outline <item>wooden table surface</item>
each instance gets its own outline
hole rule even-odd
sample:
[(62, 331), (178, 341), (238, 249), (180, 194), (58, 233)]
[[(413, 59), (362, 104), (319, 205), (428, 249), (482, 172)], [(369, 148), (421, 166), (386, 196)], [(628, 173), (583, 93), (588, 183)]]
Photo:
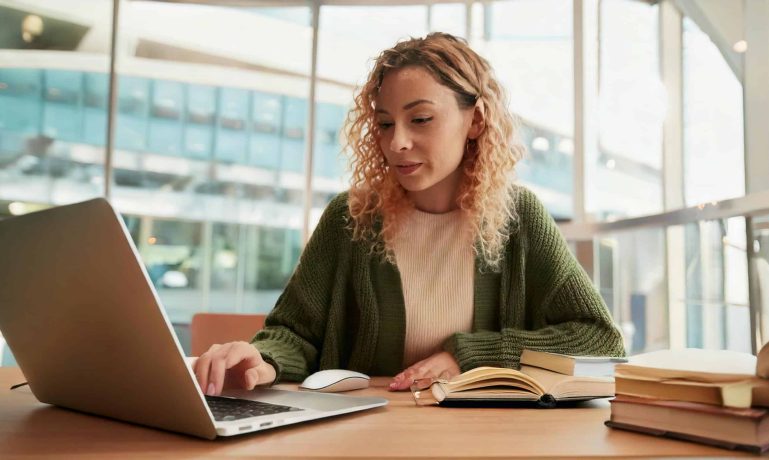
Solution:
[[(602, 457), (606, 456), (637, 457), (652, 456), (733, 457), (747, 454), (680, 441), (663, 439), (607, 428), (603, 423), (609, 416), (609, 403), (603, 400), (563, 409), (458, 408), (416, 407), (409, 392), (392, 393), (386, 390), (387, 378), (374, 378), (370, 389), (354, 391), (350, 394), (380, 396), (391, 400), (387, 407), (250, 434), (208, 441), (83, 414), (39, 403), (27, 386), (11, 391), (9, 387), (24, 380), (20, 370), (14, 367), (0, 367), (0, 458), (31, 455), (87, 458), (188, 457), (353, 458), (413, 458)], [(280, 388), (295, 388), (295, 385), (279, 385)]]

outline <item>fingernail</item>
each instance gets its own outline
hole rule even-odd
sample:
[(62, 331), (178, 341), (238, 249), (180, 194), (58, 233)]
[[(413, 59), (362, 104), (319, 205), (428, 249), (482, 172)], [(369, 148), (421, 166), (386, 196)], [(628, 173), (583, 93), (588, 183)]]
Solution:
[(213, 395), (215, 391), (215, 387), (213, 383), (209, 383), (208, 387), (207, 388), (206, 394), (210, 396), (211, 395)]

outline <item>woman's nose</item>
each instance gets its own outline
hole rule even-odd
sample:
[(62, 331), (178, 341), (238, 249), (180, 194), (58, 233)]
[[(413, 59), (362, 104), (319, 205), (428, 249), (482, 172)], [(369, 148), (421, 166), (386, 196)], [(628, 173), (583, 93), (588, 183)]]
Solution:
[(412, 141), (407, 129), (400, 128), (399, 129), (397, 125), (393, 127), (393, 136), (390, 143), (390, 147), (391, 151), (395, 152), (399, 151), (410, 150), (412, 146)]

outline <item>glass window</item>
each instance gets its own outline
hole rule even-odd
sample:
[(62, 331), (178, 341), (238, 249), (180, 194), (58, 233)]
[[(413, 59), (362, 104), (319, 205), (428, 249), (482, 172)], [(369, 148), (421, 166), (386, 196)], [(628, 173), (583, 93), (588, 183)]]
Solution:
[(86, 72), (84, 75), (84, 103), (83, 126), (83, 141), (94, 146), (102, 146), (106, 145), (107, 120), (107, 112), (109, 95), (109, 79), (107, 74), (92, 72)]
[(510, 111), (521, 118), (522, 126), (519, 140), (523, 141), (531, 154), (519, 165), (518, 176), (521, 182), (534, 190), (555, 217), (568, 218), (572, 215), (572, 199), (573, 111), (573, 35), (572, 0), (519, 0), (514, 2), (502, 1), (489, 2), (483, 9), (474, 10), (474, 16), (483, 26), (475, 41), (478, 51), (490, 61), (508, 94)]
[(211, 86), (207, 86), (190, 84), (186, 86), (187, 96), (186, 121), (184, 139), (184, 155), (192, 158), (205, 159), (209, 158), (211, 154), (214, 136), (214, 118), (216, 114), (217, 88)]
[(656, 213), (662, 211), (662, 124), (664, 119), (666, 95), (659, 74), (658, 6), (632, 0), (606, 0), (600, 3), (600, 51), (598, 109), (598, 145), (596, 149), (588, 149), (585, 160), (586, 210), (600, 220)]
[(769, 215), (756, 216), (752, 220), (752, 227), (753, 241), (751, 241), (749, 246), (754, 273), (754, 281), (758, 287), (756, 291), (758, 294), (757, 305), (759, 322), (758, 326), (760, 339), (759, 343), (766, 342), (769, 335)]
[[(302, 226), (304, 186), (303, 174), (311, 55), (310, 7), (267, 8), (192, 4), (188, 2), (134, 1), (123, 4), (118, 64), (120, 108), (116, 126), (118, 148), (114, 157), (115, 169), (112, 199), (121, 211), (179, 228), (185, 235), (171, 245), (175, 248), (152, 249), (155, 259), (161, 253), (167, 256), (153, 271), (167, 270), (165, 265), (180, 265), (163, 283), (184, 280), (176, 271), (189, 278), (186, 287), (164, 284), (160, 290), (161, 299), (174, 311), (174, 321), (186, 322), (195, 311), (270, 311), (277, 297), (276, 290), (252, 277), (251, 273), (268, 273), (260, 265), (262, 258), (247, 259), (257, 246), (250, 235), (267, 224), (278, 232), (297, 235)], [(281, 261), (291, 273), (299, 254), (289, 251)], [(263, 46), (278, 42), (281, 46)]]
[(684, 226), (682, 238), (684, 262), (680, 270), (683, 276), (670, 279), (680, 279), (683, 284), (679, 291), (683, 293), (683, 301), (675, 299), (682, 306), (685, 323), (673, 329), (685, 333), (685, 346), (695, 348), (724, 349), (751, 352), (750, 336), (745, 332), (750, 330), (747, 286), (747, 263), (745, 237), (745, 219), (741, 217), (715, 221), (705, 221)]
[(44, 71), (44, 97), (43, 134), (48, 137), (60, 139), (64, 141), (76, 142), (82, 140), (82, 73), (73, 71), (48, 70)]
[(258, 242), (259, 256), (259, 267), (257, 281), (257, 287), (267, 290), (282, 291), (289, 279), (294, 267), (292, 261), (297, 260), (300, 252), (300, 233), (296, 230), (287, 230), (265, 227), (260, 229)]
[(5, 130), (23, 133), (36, 133), (40, 128), (40, 108), (42, 101), (43, 71), (39, 69), (11, 68), (0, 68), (0, 99), (3, 103), (0, 107), (0, 127)]
[(244, 312), (261, 313), (269, 312), (281, 293), (292, 273), (301, 252), (301, 232), (297, 229), (291, 229), (256, 226), (249, 226), (244, 229), (241, 248), (244, 276)]
[(307, 112), (307, 100), (293, 97), (288, 97), (284, 99), (285, 103), (283, 125), (284, 126), (281, 157), (281, 169), (285, 171), (296, 172), (302, 172), (304, 168), (305, 131)]
[(252, 118), (253, 122), (250, 149), (250, 163), (256, 166), (276, 171), (280, 165), (282, 122), (283, 99), (280, 95), (258, 92), (253, 92), (253, 103)]
[[(99, 142), (106, 132), (106, 114), (106, 106), (95, 105), (87, 96), (94, 87), (94, 80), (86, 75), (95, 74), (107, 75), (110, 29), (113, 2), (109, 0), (95, 0), (87, 2), (62, 2), (55, 0), (40, 0), (33, 2), (14, 2), (0, 8), (3, 26), (0, 35), (0, 48), (3, 56), (0, 71), (0, 190), (0, 198), (20, 203), (65, 204), (101, 195), (104, 191), (104, 142)], [(33, 23), (40, 27), (28, 27)]]
[(626, 349), (629, 353), (638, 353), (669, 347), (666, 273), (665, 232), (660, 229), (645, 229), (603, 235), (595, 240), (597, 285), (616, 322), (622, 330)]
[(147, 147), (147, 141), (149, 133), (150, 86), (151, 80), (146, 78), (131, 76), (120, 76), (118, 81), (119, 86), (118, 113), (116, 132), (116, 146), (121, 149), (137, 152), (144, 151)]
[(243, 263), (240, 256), (241, 236), (241, 226), (236, 224), (227, 224), (213, 223), (211, 255), (210, 264), (212, 268), (211, 277), (210, 311), (230, 312), (237, 310), (239, 303), (237, 298), (242, 292), (241, 272)]
[(713, 42), (690, 19), (684, 18), (683, 55), (684, 171), (684, 185), (685, 201), (687, 206), (742, 196), (745, 192), (744, 159), (744, 143), (742, 85)]
[[(289, 280), (301, 250), (299, 231), (257, 226), (221, 224), (215, 224), (213, 228), (213, 238), (211, 256), (212, 269), (210, 311), (233, 311), (253, 313), (268, 313)], [(246, 298), (238, 300), (242, 296)]]
[(247, 129), (250, 124), (249, 118), (250, 108), (250, 91), (236, 88), (222, 88), (220, 92), (220, 104), (219, 121), (215, 151), (215, 155), (218, 161), (245, 164), (247, 150), (248, 134)]
[(346, 160), (341, 156), (339, 136), (346, 113), (345, 107), (338, 105), (321, 102), (317, 104), (316, 115), (315, 153), (314, 162), (314, 175), (332, 179), (341, 180), (344, 173)]
[(135, 220), (129, 228), (134, 228), (131, 233), (134, 238), (138, 237), (135, 243), (151, 279), (163, 301), (164, 306), (172, 322), (183, 322), (188, 320), (192, 313), (201, 310), (200, 290), (203, 248), (203, 227), (202, 223), (151, 218), (143, 217), (138, 231)]
[(153, 152), (164, 154), (177, 155), (181, 153), (182, 128), (182, 121), (181, 116), (184, 105), (184, 86), (179, 82), (160, 80), (153, 80), (151, 86), (151, 95), (148, 149)]
[(429, 13), (430, 31), (437, 31), (449, 33), (456, 36), (466, 38), (466, 5), (461, 3), (439, 3), (430, 5)]
[(399, 40), (427, 34), (427, 8), (424, 4), (412, 6), (322, 6), (319, 23), (318, 60), (318, 73), (320, 77), (341, 83), (354, 84), (363, 80), (366, 76), (373, 59), (384, 49), (392, 47)]

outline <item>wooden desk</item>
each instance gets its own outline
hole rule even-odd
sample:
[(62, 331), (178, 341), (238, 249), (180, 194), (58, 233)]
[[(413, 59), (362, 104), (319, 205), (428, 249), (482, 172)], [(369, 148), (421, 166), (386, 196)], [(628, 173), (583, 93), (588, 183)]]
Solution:
[(392, 393), (385, 390), (387, 379), (375, 378), (371, 388), (354, 393), (383, 396), (391, 401), (388, 407), (236, 437), (207, 441), (65, 410), (39, 403), (27, 386), (11, 391), (10, 385), (24, 381), (19, 368), (0, 367), (0, 457), (56, 455), (70, 457), (112, 458), (145, 456), (194, 457), (357, 458), (452, 457), (470, 458), (606, 456), (739, 456), (745, 454), (685, 442), (656, 438), (607, 428), (602, 424), (609, 417), (609, 404), (605, 401), (587, 403), (583, 407), (563, 409), (482, 409), (426, 407), (416, 407), (409, 393)]

